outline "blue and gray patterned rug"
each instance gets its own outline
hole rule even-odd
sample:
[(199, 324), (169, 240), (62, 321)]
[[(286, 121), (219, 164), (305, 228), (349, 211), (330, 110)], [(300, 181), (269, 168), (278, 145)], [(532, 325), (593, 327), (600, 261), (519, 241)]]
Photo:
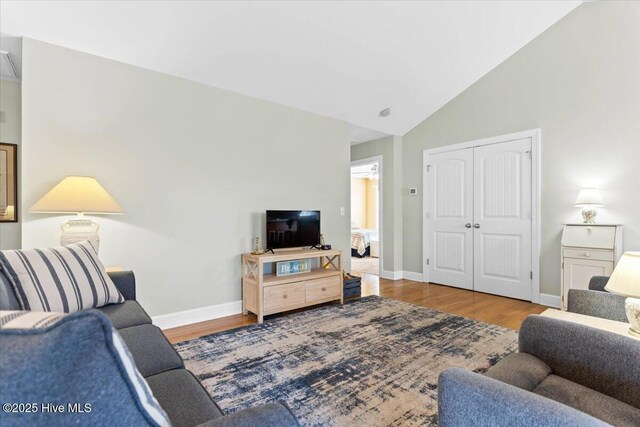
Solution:
[(380, 426), (437, 425), (437, 377), (443, 369), (454, 366), (482, 372), (508, 354), (517, 350), (517, 332), (497, 326), (390, 299), (372, 296), (342, 305), (331, 305), (270, 319), (263, 323), (223, 332), (180, 343), (175, 346), (188, 367), (200, 380), (225, 413), (231, 413), (243, 408), (278, 400), (286, 401), (303, 426)]

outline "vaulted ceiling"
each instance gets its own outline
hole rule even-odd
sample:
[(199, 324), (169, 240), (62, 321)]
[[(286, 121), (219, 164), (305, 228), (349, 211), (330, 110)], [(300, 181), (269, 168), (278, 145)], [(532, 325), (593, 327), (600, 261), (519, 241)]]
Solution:
[[(0, 24), (3, 33), (32, 38), (283, 104), (346, 121), (359, 127), (385, 134), (403, 135), (581, 3), (573, 1), (366, 2), (292, 2), (102, 1), (36, 1), (14, 2), (2, 1), (0, 5)], [(379, 112), (388, 106), (392, 111), (388, 117), (380, 117)]]

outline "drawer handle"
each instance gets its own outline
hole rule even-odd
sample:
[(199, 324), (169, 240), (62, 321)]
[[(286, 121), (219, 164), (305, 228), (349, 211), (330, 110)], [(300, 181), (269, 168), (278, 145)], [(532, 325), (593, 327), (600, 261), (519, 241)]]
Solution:
[(588, 252), (584, 252), (586, 253), (584, 254), (586, 257), (590, 257), (592, 255)]
[(284, 299), (287, 299), (288, 297), (287, 293), (286, 295), (285, 293), (283, 296)]
[(322, 291), (326, 291), (326, 287), (324, 287), (323, 286)]

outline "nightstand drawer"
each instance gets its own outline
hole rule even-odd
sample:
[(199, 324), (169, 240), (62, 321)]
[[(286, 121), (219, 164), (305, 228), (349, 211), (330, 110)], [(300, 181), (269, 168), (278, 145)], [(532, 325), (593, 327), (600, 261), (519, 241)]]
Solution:
[(306, 302), (309, 303), (317, 301), (327, 300), (333, 298), (340, 298), (341, 292), (341, 283), (340, 276), (333, 276), (335, 277), (330, 277), (311, 280), (305, 282), (306, 286)]
[(569, 258), (586, 259), (590, 259), (604, 261), (614, 261), (614, 256), (613, 251), (607, 251), (587, 249), (583, 249), (565, 248), (563, 256)]
[(304, 306), (305, 302), (305, 283), (294, 283), (292, 284), (264, 287), (264, 308), (265, 314), (275, 313)]

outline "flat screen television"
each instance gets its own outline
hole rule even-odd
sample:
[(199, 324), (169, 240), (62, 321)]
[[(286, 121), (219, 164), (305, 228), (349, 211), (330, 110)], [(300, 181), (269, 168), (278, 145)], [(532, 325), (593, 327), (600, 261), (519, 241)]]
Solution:
[(320, 211), (299, 210), (295, 211), (277, 210), (268, 210), (266, 213), (266, 225), (267, 249), (292, 248), (298, 247), (313, 246), (320, 244)]

